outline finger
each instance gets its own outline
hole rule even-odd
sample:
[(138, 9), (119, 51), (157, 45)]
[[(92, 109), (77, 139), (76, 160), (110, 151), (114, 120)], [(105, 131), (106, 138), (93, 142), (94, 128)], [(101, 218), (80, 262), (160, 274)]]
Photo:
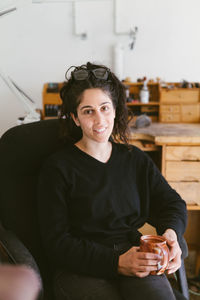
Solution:
[(135, 247), (137, 246), (134, 247), (137, 251), (140, 250), (140, 247)]
[(134, 274), (138, 277), (142, 278), (146, 277), (151, 273), (149, 272), (137, 272)]
[(177, 242), (177, 240), (173, 239), (175, 240), (169, 239), (167, 239), (167, 243), (171, 245), (175, 245)]
[(181, 256), (182, 252), (180, 251), (178, 251), (175, 249), (169, 253), (169, 261), (175, 260), (176, 261), (180, 261), (181, 260)]
[(178, 267), (178, 264), (173, 262), (169, 263), (169, 264), (167, 268), (169, 270), (170, 270), (176, 267), (177, 265)]
[(169, 274), (174, 272), (174, 270), (176, 270), (180, 268), (181, 264), (181, 262), (173, 262), (169, 264), (167, 270), (169, 271), (167, 272), (171, 272)]
[(161, 260), (145, 260), (141, 259), (139, 260), (138, 261), (139, 265), (142, 266), (157, 266), (159, 261)]
[(173, 251), (172, 250), (169, 254), (169, 261), (171, 261), (175, 259), (176, 255), (177, 254)]
[(177, 267), (173, 268), (169, 270), (167, 270), (167, 274), (171, 274), (176, 272), (180, 267)]
[(139, 259), (154, 260), (160, 260), (162, 257), (159, 255), (154, 253), (146, 252), (140, 252), (139, 254), (138, 252), (138, 257)]
[(181, 264), (181, 260), (180, 259), (176, 259), (174, 260), (170, 262), (169, 261), (168, 267), (169, 269), (174, 267), (175, 266), (180, 266)]
[(140, 252), (140, 247), (133, 246), (135, 247), (132, 247), (128, 250), (131, 252)]
[(181, 248), (176, 247), (172, 247), (169, 252), (169, 259), (170, 261), (176, 257), (181, 256), (182, 252), (180, 249)]
[(158, 266), (138, 266), (137, 269), (136, 273), (137, 272), (146, 272), (157, 271), (158, 270)]

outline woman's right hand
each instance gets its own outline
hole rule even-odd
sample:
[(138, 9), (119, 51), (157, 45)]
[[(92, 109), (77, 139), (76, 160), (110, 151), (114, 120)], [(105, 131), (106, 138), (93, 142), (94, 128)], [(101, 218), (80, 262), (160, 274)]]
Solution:
[(141, 278), (144, 277), (148, 276), (151, 271), (156, 271), (158, 267), (158, 262), (159, 262), (161, 258), (158, 254), (141, 252), (139, 251), (140, 247), (132, 247), (126, 252), (119, 256), (118, 269), (118, 273), (119, 273), (126, 276), (136, 276)]

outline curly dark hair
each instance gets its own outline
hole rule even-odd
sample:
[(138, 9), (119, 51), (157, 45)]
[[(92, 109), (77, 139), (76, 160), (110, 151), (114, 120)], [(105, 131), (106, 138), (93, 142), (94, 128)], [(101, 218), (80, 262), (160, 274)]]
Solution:
[[(88, 89), (99, 88), (108, 95), (111, 99), (116, 113), (113, 130), (111, 138), (115, 141), (119, 142), (120, 141), (126, 144), (128, 140), (127, 136), (128, 132), (128, 110), (126, 104), (126, 100), (125, 87), (122, 83), (106, 66), (88, 63), (79, 67), (73, 67), (77, 70), (88, 70), (88, 77), (83, 80), (76, 80), (73, 75), (73, 72), (71, 72), (70, 78), (66, 81), (60, 91), (60, 96), (62, 100), (62, 105), (60, 118), (61, 124), (61, 132), (62, 138), (72, 140), (74, 143), (81, 139), (82, 135), (81, 127), (76, 126), (71, 116), (71, 112), (77, 117), (77, 108), (81, 101), (82, 96), (84, 91)], [(92, 71), (99, 68), (105, 68), (108, 72), (108, 76), (107, 80), (103, 79), (96, 78)], [(66, 73), (66, 77), (68, 75), (69, 71), (72, 67), (70, 67)]]

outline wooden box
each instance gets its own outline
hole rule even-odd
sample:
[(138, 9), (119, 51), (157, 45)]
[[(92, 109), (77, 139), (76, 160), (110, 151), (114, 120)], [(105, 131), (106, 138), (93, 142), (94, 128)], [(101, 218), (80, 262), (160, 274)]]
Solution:
[(161, 88), (160, 91), (160, 102), (163, 103), (173, 104), (178, 103), (198, 103), (199, 101), (200, 94), (198, 88), (189, 88), (191, 89), (184, 88), (179, 88), (171, 89)]
[(172, 89), (164, 88), (160, 88), (160, 109), (159, 118), (160, 122), (167, 123), (196, 123), (200, 122), (200, 88), (179, 88), (179, 83), (173, 83), (174, 88)]

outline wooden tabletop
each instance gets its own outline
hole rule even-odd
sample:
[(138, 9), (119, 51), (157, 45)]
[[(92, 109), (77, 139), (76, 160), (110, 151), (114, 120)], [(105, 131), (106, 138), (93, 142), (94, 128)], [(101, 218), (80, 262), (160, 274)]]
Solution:
[(139, 128), (137, 129), (131, 126), (131, 134), (130, 139), (137, 140), (137, 139), (141, 140), (145, 140), (153, 142), (157, 145), (171, 144), (172, 145), (200, 145), (200, 123), (194, 124), (184, 124), (186, 123), (178, 124), (156, 123), (152, 123), (151, 125), (143, 128)]

